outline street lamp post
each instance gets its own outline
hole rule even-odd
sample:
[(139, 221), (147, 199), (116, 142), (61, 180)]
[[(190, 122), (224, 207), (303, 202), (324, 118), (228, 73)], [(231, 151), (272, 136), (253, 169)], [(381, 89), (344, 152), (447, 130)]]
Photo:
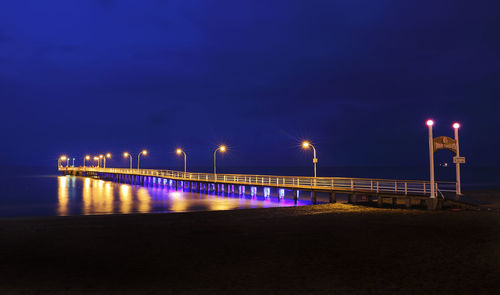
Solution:
[(99, 156), (102, 160), (103, 158), (103, 168), (106, 168), (106, 161), (107, 157), (109, 159), (111, 158), (111, 154), (109, 153), (108, 152), (105, 156), (101, 155)]
[(225, 144), (220, 146), (214, 151), (214, 175), (216, 178), (215, 174), (216, 176), (216, 155), (217, 151), (225, 152), (226, 148)]
[(459, 144), (458, 129), (460, 128), (460, 124), (456, 122), (453, 124), (456, 146), (456, 189), (457, 195), (461, 195), (461, 189), (460, 170), (460, 163), (458, 160), (460, 157), (459, 148)]
[(305, 140), (302, 144), (303, 148), (307, 149), (307, 148), (311, 147), (313, 150), (313, 158), (314, 174), (315, 179), (317, 176), (317, 171), (316, 166), (318, 161), (316, 153), (316, 149), (315, 148), (310, 142), (306, 141)]
[(179, 156), (182, 153), (184, 156), (184, 173), (186, 173), (187, 169), (187, 158), (186, 154), (182, 149), (178, 148), (176, 151), (176, 152)]
[(142, 154), (146, 156), (148, 152), (146, 151), (148, 150), (145, 150), (141, 151), (138, 155), (138, 162), (137, 169), (141, 168), (140, 167), (140, 158), (141, 154)]
[(430, 170), (430, 198), (435, 198), (435, 189), (434, 168), (434, 159), (433, 138), (433, 127), (434, 121), (430, 119), (426, 121), (426, 123), (428, 127), (428, 131), (429, 149)]
[(72, 167), (74, 167), (75, 158), (72, 158)]
[(95, 156), (93, 159), (95, 160), (93, 161), (97, 161), (97, 166), (99, 169), (99, 162), (100, 164), (99, 157)]
[(90, 156), (88, 155), (86, 155), (83, 160), (83, 168), (87, 167), (86, 166), (86, 161), (89, 160), (90, 160)]
[(130, 158), (130, 169), (132, 169), (132, 155), (130, 153), (126, 152), (125, 151), (123, 155), (125, 158), (128, 157)]

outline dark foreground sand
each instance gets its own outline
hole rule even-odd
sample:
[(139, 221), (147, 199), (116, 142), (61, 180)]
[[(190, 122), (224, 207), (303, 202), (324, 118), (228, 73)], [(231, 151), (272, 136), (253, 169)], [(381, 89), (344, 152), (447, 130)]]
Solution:
[(376, 209), (337, 204), (300, 207), (154, 215), (72, 217), (0, 220), (0, 294), (458, 294), (500, 294), (500, 211), (481, 210), (428, 212), (422, 210)]

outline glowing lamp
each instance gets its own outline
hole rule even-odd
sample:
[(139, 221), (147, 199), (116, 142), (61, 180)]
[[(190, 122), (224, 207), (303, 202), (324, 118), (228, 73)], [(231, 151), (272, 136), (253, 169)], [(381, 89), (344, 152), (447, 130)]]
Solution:
[(95, 156), (93, 159), (96, 161), (100, 160), (99, 159), (99, 157)]
[(129, 153), (128, 152), (124, 152), (123, 155), (124, 157), (128, 157), (129, 155)]
[(85, 158), (85, 160), (90, 160), (90, 156), (88, 155), (86, 155)]
[(99, 154), (99, 158), (103, 159), (101, 158), (105, 157), (101, 154), (100, 156)]
[(454, 129), (459, 129), (460, 128), (460, 124), (457, 122), (456, 122), (452, 125)]
[(107, 153), (106, 156), (107, 158), (111, 158), (111, 154), (109, 153)]
[(307, 141), (304, 141), (302, 144), (303, 148), (308, 148), (310, 145), (311, 144)]
[(62, 156), (59, 158), (63, 161), (67, 160), (67, 157), (66, 156)]
[(429, 120), (426, 121), (427, 126), (433, 126), (434, 122), (434, 121), (429, 119)]
[(182, 151), (179, 147), (176, 151), (176, 153), (180, 155), (182, 152)]
[(148, 151), (147, 153), (147, 150), (143, 150), (142, 153), (143, 155), (147, 155)]
[(226, 148), (227, 147), (223, 145), (221, 146), (220, 147), (220, 151), (225, 152)]

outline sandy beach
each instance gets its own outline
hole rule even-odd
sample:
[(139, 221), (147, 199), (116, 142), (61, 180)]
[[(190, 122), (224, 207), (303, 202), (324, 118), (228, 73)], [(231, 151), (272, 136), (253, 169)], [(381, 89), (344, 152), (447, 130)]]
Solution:
[(431, 212), (422, 210), (382, 209), (338, 204), (298, 207), (167, 214), (88, 216), (40, 218), (13, 218), (0, 220), (0, 294), (402, 294), (495, 294), (498, 290), (500, 279), (500, 213), (496, 210), (452, 210)]

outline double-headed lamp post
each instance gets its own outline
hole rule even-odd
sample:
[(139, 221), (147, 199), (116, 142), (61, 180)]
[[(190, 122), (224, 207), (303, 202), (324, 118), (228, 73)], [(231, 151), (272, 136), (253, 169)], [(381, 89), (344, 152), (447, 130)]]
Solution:
[(86, 155), (83, 160), (83, 168), (87, 167), (86, 166), (86, 161), (89, 160), (90, 160), (90, 156), (88, 155)]
[(214, 152), (214, 175), (216, 175), (216, 155), (217, 151), (225, 152), (226, 150), (226, 146), (224, 145), (220, 145)]
[(304, 141), (302, 144), (302, 146), (304, 149), (308, 149), (310, 146), (313, 150), (313, 156), (314, 174), (315, 179), (317, 176), (316, 166), (318, 161), (316, 153), (316, 150), (314, 146), (308, 141)]
[(178, 148), (176, 151), (176, 152), (178, 155), (183, 154), (184, 156), (184, 173), (186, 173), (187, 169), (187, 158), (186, 154), (182, 149)]
[(132, 155), (130, 153), (126, 152), (125, 151), (123, 155), (125, 158), (128, 157), (130, 158), (130, 169), (134, 169), (132, 167)]
[(141, 168), (140, 167), (140, 158), (141, 154), (145, 156), (148, 154), (147, 150), (145, 150), (141, 151), (138, 155), (138, 162), (137, 169)]
[(109, 159), (111, 158), (111, 154), (109, 153), (105, 154), (107, 155), (101, 155), (103, 154), (99, 155), (100, 160), (101, 159), (103, 159), (103, 168), (106, 168), (106, 161), (107, 157)]

